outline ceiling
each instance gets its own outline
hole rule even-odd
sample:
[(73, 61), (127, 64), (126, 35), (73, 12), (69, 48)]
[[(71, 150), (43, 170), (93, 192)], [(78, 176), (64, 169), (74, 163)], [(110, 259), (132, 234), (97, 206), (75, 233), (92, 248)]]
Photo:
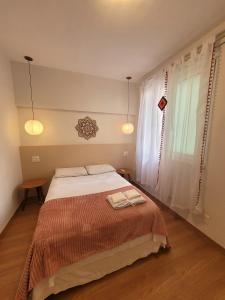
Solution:
[(225, 19), (225, 0), (219, 0), (0, 0), (0, 44), (7, 53), (11, 60), (22, 61), (25, 54), (33, 57), (36, 64), (50, 67), (123, 80), (127, 75), (131, 75), (136, 81), (163, 61), (220, 22)]

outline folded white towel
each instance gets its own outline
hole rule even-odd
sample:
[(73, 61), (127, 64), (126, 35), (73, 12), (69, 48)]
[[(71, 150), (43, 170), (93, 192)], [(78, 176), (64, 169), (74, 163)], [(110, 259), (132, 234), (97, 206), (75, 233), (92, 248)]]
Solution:
[(107, 197), (107, 199), (111, 206), (115, 209), (125, 208), (125, 207), (133, 205), (127, 200), (127, 199), (117, 203), (113, 203), (112, 199), (109, 197)]
[(128, 199), (126, 197), (122, 192), (119, 192), (108, 196), (107, 198), (111, 200), (114, 204), (121, 202)]
[(125, 197), (124, 193), (118, 192), (120, 193), (111, 194), (113, 195), (108, 195), (107, 198), (108, 201), (114, 209), (118, 209), (123, 208), (130, 206), (134, 206), (138, 204), (141, 204), (147, 201), (138, 193), (139, 196), (135, 198), (129, 199), (126, 197)]
[(145, 202), (147, 201), (143, 198), (145, 197), (140, 196), (129, 200), (128, 201), (132, 204), (130, 205), (135, 205), (140, 204)]
[(142, 196), (141, 195), (137, 190), (133, 189), (131, 190), (126, 191), (123, 193), (129, 200), (135, 198)]

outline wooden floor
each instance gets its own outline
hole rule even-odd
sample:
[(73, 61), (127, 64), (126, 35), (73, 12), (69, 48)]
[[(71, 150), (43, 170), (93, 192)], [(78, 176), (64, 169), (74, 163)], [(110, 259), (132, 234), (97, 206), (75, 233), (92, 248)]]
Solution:
[[(172, 246), (172, 251), (158, 255), (152, 255), (147, 258), (140, 260), (131, 266), (109, 275), (99, 280), (83, 286), (74, 288), (55, 296), (51, 296), (47, 299), (80, 300), (142, 300), (146, 299), (159, 300), (225, 300), (225, 251), (198, 232), (190, 225), (183, 220), (175, 216), (168, 210), (164, 208), (163, 213), (165, 217), (168, 228), (170, 242)], [(5, 230), (0, 238), (0, 300), (9, 300), (14, 299), (19, 279), (23, 266), (26, 254), (35, 226), (38, 214), (39, 206), (34, 203), (26, 207), (25, 211), (19, 210), (15, 215)]]

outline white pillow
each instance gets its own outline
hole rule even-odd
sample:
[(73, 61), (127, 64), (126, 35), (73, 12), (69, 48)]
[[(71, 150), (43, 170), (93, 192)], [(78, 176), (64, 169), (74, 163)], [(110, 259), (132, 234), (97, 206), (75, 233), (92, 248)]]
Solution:
[(56, 178), (65, 177), (71, 177), (84, 176), (88, 175), (87, 172), (87, 170), (83, 167), (74, 167), (70, 168), (57, 168), (55, 171), (55, 176)]
[(90, 165), (86, 166), (86, 167), (88, 174), (92, 175), (104, 173), (111, 172), (115, 171), (115, 168), (113, 166), (106, 164), (101, 164), (97, 165)]

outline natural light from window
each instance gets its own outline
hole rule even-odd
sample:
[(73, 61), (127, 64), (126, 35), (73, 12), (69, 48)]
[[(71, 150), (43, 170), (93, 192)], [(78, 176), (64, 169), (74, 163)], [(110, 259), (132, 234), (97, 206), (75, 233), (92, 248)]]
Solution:
[(199, 100), (200, 76), (198, 74), (182, 81), (177, 84), (176, 97), (175, 115), (174, 120), (174, 126), (173, 153), (180, 153), (189, 155), (193, 155), (195, 150), (196, 141), (197, 117), (197, 112)]

